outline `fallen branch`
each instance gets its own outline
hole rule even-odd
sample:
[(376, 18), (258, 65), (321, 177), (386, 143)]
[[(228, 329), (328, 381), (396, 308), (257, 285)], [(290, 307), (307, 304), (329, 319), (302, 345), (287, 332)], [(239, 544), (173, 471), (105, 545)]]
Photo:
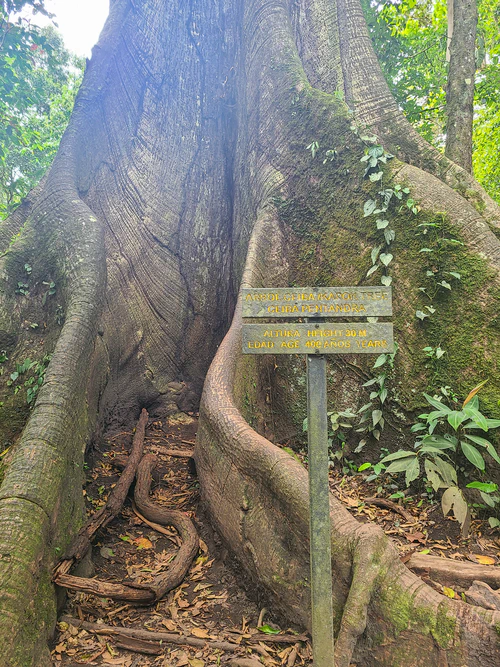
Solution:
[(248, 638), (243, 638), (239, 644), (215, 640), (207, 640), (184, 635), (131, 628), (126, 628), (88, 622), (68, 616), (62, 616), (60, 621), (77, 628), (84, 629), (95, 634), (116, 637), (133, 639), (138, 641), (168, 643), (202, 648), (206, 646), (224, 651), (233, 652), (241, 650), (243, 646), (265, 641), (281, 644), (296, 644), (301, 641), (307, 641), (308, 637), (304, 635), (274, 635), (263, 638), (259, 636)]
[[(165, 454), (169, 456), (181, 458), (192, 458), (194, 453), (193, 450), (174, 450), (168, 449), (170, 450), (162, 450), (162, 454)], [(191, 444), (195, 444), (193, 443), (188, 443)]]
[(380, 498), (374, 497), (363, 499), (363, 503), (368, 506), (369, 504), (388, 509), (401, 515), (408, 522), (413, 522), (415, 521), (414, 517), (403, 509), (398, 505), (392, 501)]
[(59, 580), (61, 575), (67, 575), (73, 565), (81, 560), (86, 554), (90, 548), (92, 538), (99, 529), (105, 527), (118, 515), (124, 502), (142, 456), (144, 447), (145, 431), (149, 417), (148, 413), (144, 408), (140, 416), (133, 439), (131, 452), (124, 470), (118, 482), (112, 490), (104, 507), (93, 515), (80, 531), (63, 558), (57, 566), (54, 572), (53, 580), (56, 584), (63, 585)]
[(490, 566), (485, 566), (468, 562), (454, 560), (431, 555), (413, 554), (406, 564), (407, 567), (420, 575), (426, 575), (431, 579), (449, 587), (459, 586), (465, 589), (475, 580), (484, 582), (495, 588), (500, 588), (500, 567)]
[(150, 642), (153, 646), (155, 642), (164, 644), (167, 643), (179, 645), (192, 646), (198, 648), (203, 648), (208, 645), (210, 648), (231, 652), (241, 651), (242, 646), (238, 644), (221, 641), (206, 640), (187, 636), (161, 632), (154, 632), (146, 630), (117, 627), (100, 624), (86, 622), (72, 617), (63, 616), (60, 621), (77, 628), (81, 628), (98, 635), (105, 635), (113, 637), (136, 639), (136, 640)]

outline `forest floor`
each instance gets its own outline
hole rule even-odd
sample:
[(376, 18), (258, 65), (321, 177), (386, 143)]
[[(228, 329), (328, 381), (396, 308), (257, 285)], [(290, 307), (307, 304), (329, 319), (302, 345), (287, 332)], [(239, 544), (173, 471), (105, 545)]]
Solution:
[[(198, 483), (190, 456), (194, 446), (197, 424), (196, 416), (180, 414), (169, 420), (150, 420), (146, 433), (145, 451), (156, 455), (159, 462), (153, 474), (152, 501), (185, 512), (193, 519), (200, 535), (200, 550), (182, 584), (152, 607), (138, 607), (84, 593), (70, 593), (62, 614), (86, 622), (169, 633), (201, 640), (199, 647), (170, 644), (161, 647), (160, 655), (146, 655), (117, 647), (112, 637), (98, 635), (65, 622), (59, 624), (52, 655), (55, 664), (67, 667), (79, 665), (119, 665), (126, 667), (153, 665), (164, 667), (251, 667), (280, 665), (294, 667), (312, 664), (310, 642), (296, 642), (290, 637), (297, 629), (280, 627), (278, 619), (247, 595), (238, 569), (211, 528), (200, 502)], [(496, 567), (500, 562), (500, 540), (484, 521), (473, 520), (467, 539), (461, 537), (458, 522), (443, 516), (438, 502), (428, 496), (388, 498), (395, 491), (377, 481), (367, 484), (362, 474), (346, 474), (339, 463), (331, 472), (330, 485), (332, 491), (360, 521), (375, 521), (394, 541), (405, 563), (413, 553), (431, 554)], [(180, 543), (177, 533), (160, 534), (142, 522), (134, 512), (128, 498), (119, 517), (97, 535), (93, 551), (96, 574), (101, 580), (146, 583), (171, 561)], [(119, 433), (95, 450), (84, 493), (89, 516), (105, 504), (109, 492), (121, 473), (113, 464), (113, 457), (128, 453), (133, 433)], [(463, 592), (425, 580), (444, 595), (460, 598)], [(230, 651), (214, 648), (214, 642), (229, 642), (234, 646)], [(288, 635), (287, 643), (272, 633), (277, 631)]]
[[(61, 614), (87, 622), (182, 635), (201, 640), (202, 647), (167, 644), (158, 656), (146, 655), (118, 648), (112, 638), (97, 635), (64, 622), (59, 624), (52, 654), (54, 664), (69, 667), (80, 665), (116, 665), (126, 667), (154, 666), (169, 667), (208, 667), (231, 664), (241, 667), (284, 665), (291, 667), (312, 664), (310, 643), (273, 643), (271, 632), (283, 630), (295, 634), (293, 629), (281, 628), (272, 615), (247, 596), (236, 564), (232, 563), (217, 535), (213, 532), (200, 504), (199, 489), (193, 465), (189, 458), (194, 446), (197, 424), (196, 416), (180, 414), (171, 420), (150, 420), (146, 433), (145, 452), (155, 454), (159, 462), (153, 474), (152, 501), (185, 512), (194, 520), (200, 537), (200, 549), (183, 583), (152, 607), (138, 607), (84, 593), (69, 593), (67, 603)], [(92, 553), (96, 576), (101, 580), (145, 583), (171, 560), (178, 549), (179, 539), (173, 529), (169, 537), (158, 533), (143, 523), (136, 515), (128, 498), (119, 517), (97, 534)], [(106, 441), (95, 451), (84, 491), (89, 516), (105, 504), (109, 492), (121, 473), (113, 465), (113, 456), (127, 454), (133, 433), (121, 433)], [(221, 641), (236, 645), (237, 649), (230, 651), (215, 649), (210, 644)], [(186, 456), (171, 456), (165, 452), (173, 450)]]

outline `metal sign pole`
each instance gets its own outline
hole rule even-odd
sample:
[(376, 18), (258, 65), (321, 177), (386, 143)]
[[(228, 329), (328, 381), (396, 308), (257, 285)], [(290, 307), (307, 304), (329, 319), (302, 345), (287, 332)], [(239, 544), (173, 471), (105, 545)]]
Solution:
[(333, 667), (334, 663), (333, 609), (332, 598), (331, 535), (329, 495), (329, 476), (327, 403), (326, 358), (319, 355), (307, 355), (307, 387), (308, 433), (309, 483), (310, 515), (310, 542), (312, 633), (314, 667)]

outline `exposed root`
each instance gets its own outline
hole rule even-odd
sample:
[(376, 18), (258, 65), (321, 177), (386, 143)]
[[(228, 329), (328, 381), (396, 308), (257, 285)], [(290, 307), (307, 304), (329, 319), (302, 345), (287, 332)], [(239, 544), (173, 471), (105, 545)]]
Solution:
[[(60, 562), (55, 571), (53, 580), (58, 585), (66, 588), (139, 605), (149, 605), (161, 599), (164, 595), (182, 582), (199, 548), (199, 539), (195, 526), (189, 517), (183, 512), (165, 509), (156, 505), (149, 500), (149, 494), (151, 483), (151, 473), (156, 464), (156, 458), (150, 453), (142, 458), (144, 446), (145, 430), (149, 416), (146, 410), (143, 410), (137, 426), (131, 453), (126, 462), (123, 474), (111, 493), (105, 507), (93, 516), (80, 532), (65, 558)], [(69, 571), (73, 564), (79, 561), (88, 551), (92, 537), (99, 528), (108, 524), (120, 511), (135, 474), (137, 479), (135, 490), (135, 502), (141, 517), (154, 529), (164, 533), (162, 526), (169, 525), (177, 529), (182, 541), (182, 545), (167, 572), (157, 576), (151, 584), (119, 584), (72, 576)]]
[(413, 554), (405, 565), (419, 575), (427, 577), (443, 585), (452, 587), (459, 586), (465, 589), (475, 580), (482, 581), (495, 588), (500, 588), (500, 568), (455, 560), (434, 556), (418, 554)]
[(362, 502), (366, 505), (370, 505), (369, 504), (388, 509), (399, 514), (401, 516), (408, 522), (413, 522), (414, 518), (407, 512), (395, 503), (389, 500), (381, 498), (371, 497), (373, 498), (365, 498)]
[(62, 585), (59, 581), (60, 576), (68, 573), (72, 566), (83, 558), (90, 548), (92, 539), (96, 532), (110, 523), (120, 512), (131, 484), (135, 476), (137, 468), (142, 457), (144, 447), (145, 431), (149, 417), (148, 412), (143, 408), (138, 422), (133, 440), (131, 452), (124, 471), (115, 487), (111, 491), (107, 503), (99, 512), (95, 513), (79, 532), (66, 554), (54, 571), (53, 582)]
[(151, 483), (151, 473), (157, 463), (154, 455), (148, 454), (143, 459), (138, 469), (134, 498), (137, 508), (150, 522), (173, 526), (178, 532), (182, 540), (182, 544), (174, 560), (170, 565), (167, 572), (156, 577), (153, 584), (147, 587), (155, 591), (156, 600), (161, 599), (166, 593), (179, 585), (183, 580), (199, 548), (199, 539), (197, 531), (192, 521), (185, 513), (174, 510), (169, 510), (152, 503), (149, 499), (149, 494)]
[(354, 553), (352, 571), (352, 580), (348, 596), (344, 607), (339, 635), (335, 644), (335, 663), (337, 667), (349, 667), (358, 639), (366, 629), (369, 605), (376, 586), (376, 582), (381, 570), (381, 557), (384, 553), (385, 541), (378, 536), (374, 536), (370, 526), (363, 529), (363, 533)]

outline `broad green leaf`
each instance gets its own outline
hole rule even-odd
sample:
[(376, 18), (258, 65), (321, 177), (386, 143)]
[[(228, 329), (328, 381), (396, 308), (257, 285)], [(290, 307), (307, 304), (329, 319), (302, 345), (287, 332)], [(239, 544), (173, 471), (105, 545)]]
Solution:
[(410, 467), (414, 460), (414, 458), (406, 458), (397, 461), (393, 461), (387, 468), (385, 472), (391, 474), (406, 471)]
[(452, 508), (456, 519), (457, 519), (462, 527), (464, 526), (469, 515), (469, 510), (466, 502), (459, 488), (457, 487), (449, 487), (444, 493), (442, 499), (442, 504), (443, 514), (446, 516)]
[(411, 451), (400, 450), (387, 456), (380, 460), (380, 463), (386, 464), (384, 463), (405, 458), (412, 458), (416, 457), (416, 453)]
[(498, 485), (493, 483), (473, 482), (467, 484), (467, 488), (472, 488), (477, 489), (485, 493), (492, 493), (498, 490)]
[(468, 419), (467, 415), (461, 411), (453, 411), (449, 413), (448, 412), (447, 417), (448, 422), (452, 427), (456, 431), (461, 424)]
[(364, 207), (364, 217), (371, 215), (376, 208), (376, 201), (371, 199), (365, 202)]
[(375, 264), (379, 255), (382, 246), (377, 246), (373, 248), (371, 252), (371, 256), (372, 264)]
[(424, 464), (426, 476), (435, 492), (436, 491), (443, 487), (447, 486), (442, 479), (438, 472), (436, 467), (429, 459), (425, 459)]
[(392, 284), (393, 280), (394, 279), (390, 276), (384, 275), (381, 278), (381, 284), (385, 286), (389, 286)]
[(449, 463), (445, 461), (440, 457), (434, 455), (434, 463), (437, 469), (439, 474), (443, 480), (447, 485), (457, 484), (457, 474), (455, 468)]
[(376, 224), (378, 230), (383, 229), (385, 229), (389, 224), (389, 220), (383, 219), (377, 219)]
[(490, 517), (488, 520), (489, 524), (491, 528), (499, 528), (500, 526), (500, 520), (494, 517)]
[(490, 507), (494, 508), (496, 504), (495, 501), (492, 496), (491, 496), (487, 493), (480, 491), (480, 494), (482, 499), (484, 503)]
[(372, 413), (372, 418), (373, 426), (376, 426), (381, 420), (383, 415), (381, 410), (374, 410)]
[(448, 439), (438, 435), (427, 435), (422, 440), (422, 444), (429, 445), (435, 447), (439, 449), (455, 449), (454, 443)]
[(486, 417), (478, 410), (474, 408), (470, 405), (467, 405), (463, 410), (468, 417), (476, 424), (478, 428), (480, 428), (486, 432), (488, 431), (488, 423)]
[(379, 258), (383, 265), (387, 267), (391, 262), (393, 259), (393, 255), (390, 253), (381, 253), (379, 257)]
[(462, 451), (468, 460), (477, 468), (483, 471), (485, 470), (485, 463), (483, 458), (479, 451), (476, 448), (465, 441), (460, 441)]
[(465, 434), (465, 437), (475, 443), (486, 448), (487, 451), (490, 455), (496, 462), (500, 464), (500, 457), (491, 442), (481, 437), (469, 434)]
[(434, 408), (440, 412), (444, 412), (447, 414), (453, 410), (443, 403), (433, 396), (429, 396), (429, 394), (424, 393), (424, 397), (428, 404), (429, 403)]
[(415, 457), (406, 470), (405, 480), (407, 488), (411, 483), (411, 482), (418, 478), (420, 471), (420, 463), (417, 457)]
[(370, 277), (379, 267), (378, 263), (377, 265), (376, 263), (375, 265), (371, 267), (368, 271), (366, 275), (366, 277)]
[(367, 462), (358, 467), (358, 472), (361, 472), (371, 467), (372, 465), (372, 464)]

